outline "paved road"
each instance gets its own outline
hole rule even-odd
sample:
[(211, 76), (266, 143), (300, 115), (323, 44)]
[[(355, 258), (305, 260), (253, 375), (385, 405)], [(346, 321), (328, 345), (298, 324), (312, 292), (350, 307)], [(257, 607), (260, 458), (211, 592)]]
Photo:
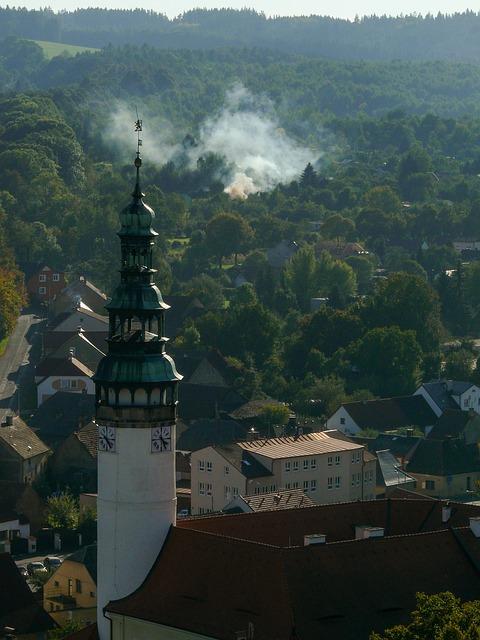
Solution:
[(0, 420), (2, 420), (7, 413), (17, 409), (18, 404), (17, 393), (17, 386), (25, 369), (29, 364), (29, 356), (34, 338), (34, 333), (35, 329), (31, 329), (31, 327), (42, 320), (28, 310), (19, 317), (15, 328), (9, 339), (7, 347), (2, 357), (0, 357)]

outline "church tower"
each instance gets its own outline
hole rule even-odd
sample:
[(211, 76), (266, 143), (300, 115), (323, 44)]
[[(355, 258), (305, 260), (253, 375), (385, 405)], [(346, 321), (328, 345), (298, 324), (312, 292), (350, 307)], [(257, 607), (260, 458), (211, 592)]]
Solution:
[(176, 517), (175, 452), (175, 430), (178, 382), (181, 378), (172, 359), (165, 351), (167, 339), (164, 335), (164, 314), (168, 307), (153, 279), (152, 254), (156, 233), (152, 227), (154, 211), (144, 203), (140, 185), (141, 158), (138, 150), (135, 161), (136, 181), (131, 203), (120, 213), (121, 268), (119, 284), (106, 308), (109, 314), (108, 354), (100, 361), (95, 377), (98, 433), (98, 562), (97, 619), (100, 640), (110, 640), (110, 623), (103, 615), (103, 607), (110, 601), (130, 594), (142, 583), (151, 568)]

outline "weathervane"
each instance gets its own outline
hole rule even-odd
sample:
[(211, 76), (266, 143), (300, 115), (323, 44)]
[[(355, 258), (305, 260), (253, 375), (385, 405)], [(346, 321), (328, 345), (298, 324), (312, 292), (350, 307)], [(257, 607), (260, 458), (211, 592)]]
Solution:
[(140, 138), (140, 134), (143, 130), (142, 126), (143, 124), (141, 119), (139, 119), (137, 107), (136, 109), (136, 113), (137, 119), (135, 122), (134, 126), (134, 130), (137, 134), (137, 156), (139, 156), (140, 152), (140, 148), (142, 145), (142, 139)]

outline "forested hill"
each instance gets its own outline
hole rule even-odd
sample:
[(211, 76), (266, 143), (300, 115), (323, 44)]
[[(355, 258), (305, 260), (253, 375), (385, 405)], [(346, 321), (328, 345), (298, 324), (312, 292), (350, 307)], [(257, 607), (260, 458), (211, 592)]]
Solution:
[(28, 38), (97, 47), (101, 48), (109, 44), (117, 45), (146, 43), (162, 49), (205, 49), (231, 47), (262, 47), (290, 53), (338, 59), (402, 60), (445, 60), (480, 61), (480, 14), (469, 12), (447, 16), (408, 16), (392, 18), (374, 16), (352, 21), (317, 16), (268, 18), (263, 14), (248, 10), (237, 11), (228, 9), (192, 10), (172, 20), (161, 14), (143, 10), (121, 10), (85, 9), (57, 14), (49, 9), (33, 11), (8, 8), (0, 9), (0, 38), (12, 35)]

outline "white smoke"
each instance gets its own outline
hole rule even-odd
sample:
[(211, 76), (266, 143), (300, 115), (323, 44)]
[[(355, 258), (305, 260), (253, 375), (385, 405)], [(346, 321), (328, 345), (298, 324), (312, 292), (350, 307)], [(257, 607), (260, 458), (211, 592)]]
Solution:
[[(279, 183), (288, 182), (298, 177), (309, 161), (314, 163), (319, 159), (319, 154), (295, 141), (281, 128), (272, 102), (265, 98), (255, 96), (240, 84), (235, 84), (227, 93), (223, 107), (218, 113), (204, 121), (200, 126), (195, 145), (185, 149), (179, 144), (174, 142), (176, 136), (172, 126), (166, 122), (155, 124), (153, 135), (151, 126), (146, 137), (149, 158), (160, 165), (185, 153), (191, 168), (195, 168), (199, 158), (209, 153), (223, 156), (229, 169), (228, 175), (219, 176), (226, 185), (225, 191), (235, 198), (245, 198), (254, 193), (270, 190)], [(111, 126), (108, 130), (108, 139), (116, 143), (125, 139), (125, 123), (131, 121), (131, 111), (121, 104), (114, 114)]]

